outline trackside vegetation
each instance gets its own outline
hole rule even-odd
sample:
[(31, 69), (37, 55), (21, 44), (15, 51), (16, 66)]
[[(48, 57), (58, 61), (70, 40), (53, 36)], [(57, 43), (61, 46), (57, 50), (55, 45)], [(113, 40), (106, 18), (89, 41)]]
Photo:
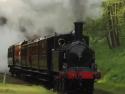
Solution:
[(8, 84), (0, 84), (0, 94), (56, 94), (40, 86), (30, 86), (22, 85)]

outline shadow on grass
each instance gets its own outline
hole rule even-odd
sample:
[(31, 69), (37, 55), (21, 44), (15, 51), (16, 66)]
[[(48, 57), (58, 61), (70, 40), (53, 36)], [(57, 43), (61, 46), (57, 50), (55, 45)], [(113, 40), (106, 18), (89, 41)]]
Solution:
[(14, 94), (16, 92), (14, 90), (8, 89), (0, 89), (0, 93), (13, 93)]
[(94, 94), (113, 94), (113, 93), (109, 91), (105, 91), (101, 89), (96, 89)]

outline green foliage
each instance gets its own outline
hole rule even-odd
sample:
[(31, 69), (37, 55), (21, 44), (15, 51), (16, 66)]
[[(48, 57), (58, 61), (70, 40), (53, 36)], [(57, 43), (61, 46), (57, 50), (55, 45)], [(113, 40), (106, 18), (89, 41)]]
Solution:
[(106, 41), (104, 38), (103, 40), (99, 40), (95, 43), (97, 44), (93, 44), (96, 52), (96, 61), (102, 73), (103, 77), (101, 81), (105, 83), (117, 83), (115, 84), (121, 83), (125, 83), (125, 73), (124, 75), (125, 69), (125, 51), (124, 47), (125, 49), (125, 42), (124, 44), (125, 39), (122, 43), (123, 45), (118, 49), (109, 49), (107, 45), (106, 46)]
[[(120, 84), (118, 83), (124, 84), (125, 82), (125, 49), (125, 37), (124, 39), (125, 33), (125, 4), (124, 0), (106, 0), (103, 5), (103, 17), (95, 20), (89, 19), (87, 19), (87, 28), (86, 26), (87, 33), (90, 37), (91, 41), (91, 44), (95, 46), (92, 47), (94, 47), (96, 54), (96, 61), (101, 71), (103, 76), (101, 82), (108, 83), (113, 83)], [(106, 38), (105, 36), (107, 32), (110, 32), (107, 29), (107, 24), (109, 20), (110, 19), (108, 13), (107, 15), (108, 7), (113, 5), (115, 3), (120, 3), (120, 7), (117, 9), (117, 13), (116, 15), (118, 18), (118, 24), (120, 32), (120, 37), (121, 46), (119, 48), (115, 49), (109, 49)], [(122, 35), (123, 38), (121, 38)]]
[[(123, 0), (106, 0), (103, 5), (103, 18), (106, 26), (106, 24), (107, 24), (109, 20), (114, 19), (112, 17), (114, 16), (118, 16), (117, 17), (118, 20), (117, 25), (120, 31), (120, 35), (124, 34), (125, 35), (124, 31), (125, 33), (124, 29), (125, 31), (125, 1)], [(109, 7), (110, 9), (112, 7), (111, 11), (112, 10), (112, 14), (111, 13), (112, 16), (111, 18), (108, 14)], [(113, 11), (114, 10), (115, 10), (115, 9), (115, 5), (117, 9), (116, 10), (116, 11)]]
[(88, 18), (86, 22), (87, 22), (85, 30), (87, 31), (86, 34), (90, 36), (90, 40), (95, 40), (95, 41), (99, 39), (97, 38), (101, 39), (99, 38), (104, 38), (105, 36), (106, 31), (104, 26), (103, 19), (101, 18), (99, 18), (95, 20)]

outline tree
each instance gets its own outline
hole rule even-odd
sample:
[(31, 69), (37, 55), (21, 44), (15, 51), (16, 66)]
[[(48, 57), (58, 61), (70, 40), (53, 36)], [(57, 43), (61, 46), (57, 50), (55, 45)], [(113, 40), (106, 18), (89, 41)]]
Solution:
[(106, 0), (108, 1), (104, 2), (103, 6), (104, 8), (104, 10), (103, 15), (104, 13), (103, 17), (105, 21), (106, 26), (105, 26), (107, 30), (108, 31), (106, 35), (107, 37), (108, 43), (110, 48), (115, 48), (120, 46), (120, 20), (121, 16), (118, 15), (120, 15), (119, 13), (120, 9), (124, 7), (125, 3), (125, 1), (123, 0)]

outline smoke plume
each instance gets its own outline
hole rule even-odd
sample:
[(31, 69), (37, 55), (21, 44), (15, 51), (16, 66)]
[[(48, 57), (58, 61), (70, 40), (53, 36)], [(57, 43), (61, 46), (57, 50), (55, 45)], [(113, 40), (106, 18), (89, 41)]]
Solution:
[(80, 21), (84, 20), (86, 16), (86, 11), (87, 7), (88, 3), (87, 5), (88, 1), (89, 0), (70, 0), (73, 14), (76, 21)]
[(85, 21), (87, 17), (89, 17), (93, 19), (97, 18), (101, 16), (101, 9), (102, 1), (104, 0), (70, 0), (70, 4), (72, 5), (70, 5), (72, 9), (73, 14), (72, 14), (74, 17), (75, 21), (82, 21), (80, 20)]
[(34, 39), (40, 37), (42, 37), (55, 34), (55, 32), (60, 34), (69, 32), (72, 30), (74, 21), (82, 21), (86, 19), (86, 17), (96, 18), (99, 14), (100, 16), (100, 10), (101, 1), (103, 0), (0, 0), (0, 44), (1, 42), (0, 51), (0, 70), (1, 72), (7, 70), (7, 50), (9, 46), (20, 41), (22, 41), (25, 39)]

